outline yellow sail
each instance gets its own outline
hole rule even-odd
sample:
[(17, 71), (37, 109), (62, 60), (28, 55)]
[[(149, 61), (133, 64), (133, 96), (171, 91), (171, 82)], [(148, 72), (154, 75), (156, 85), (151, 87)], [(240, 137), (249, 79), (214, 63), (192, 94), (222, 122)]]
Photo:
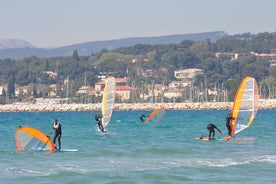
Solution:
[(243, 130), (251, 125), (258, 111), (258, 103), (259, 97), (258, 90), (258, 86), (255, 79), (251, 77), (245, 77), (242, 81), (237, 91), (234, 99), (234, 103), (232, 109), (232, 114), (233, 118), (235, 118), (232, 122), (231, 126), (232, 130), (232, 135), (236, 134)]
[(108, 125), (111, 119), (114, 106), (115, 96), (115, 86), (116, 88), (115, 78), (113, 77), (108, 77), (106, 80), (105, 87), (103, 95), (102, 106), (102, 124), (104, 128)]

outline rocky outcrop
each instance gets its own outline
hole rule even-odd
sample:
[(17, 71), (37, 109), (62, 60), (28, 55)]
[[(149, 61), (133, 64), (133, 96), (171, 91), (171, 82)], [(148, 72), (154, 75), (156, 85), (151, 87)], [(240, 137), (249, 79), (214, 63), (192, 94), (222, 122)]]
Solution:
[[(206, 102), (202, 103), (116, 103), (114, 111), (120, 111), (143, 110), (152, 110), (160, 107), (164, 107), (168, 110), (230, 110), (232, 106), (233, 102)], [(0, 105), (0, 112), (52, 112), (73, 111), (97, 111), (101, 110), (101, 103), (95, 104), (16, 104)], [(276, 99), (271, 100), (264, 100), (260, 101), (259, 105), (259, 109), (276, 109)]]

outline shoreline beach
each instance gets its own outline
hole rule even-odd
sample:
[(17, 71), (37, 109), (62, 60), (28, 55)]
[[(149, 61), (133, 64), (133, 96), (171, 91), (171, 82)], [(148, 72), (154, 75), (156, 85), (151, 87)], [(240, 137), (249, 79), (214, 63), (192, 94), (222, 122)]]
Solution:
[[(114, 107), (114, 111), (148, 110), (152, 110), (160, 107), (164, 107), (168, 110), (230, 110), (232, 106), (233, 102), (205, 102), (201, 103), (116, 103)], [(101, 111), (101, 103), (91, 103), (89, 104), (12, 104), (0, 105), (0, 112), (53, 112), (74, 111)], [(276, 99), (271, 99), (267, 100), (261, 100), (259, 103), (259, 109), (267, 110), (271, 110), (276, 109)]]

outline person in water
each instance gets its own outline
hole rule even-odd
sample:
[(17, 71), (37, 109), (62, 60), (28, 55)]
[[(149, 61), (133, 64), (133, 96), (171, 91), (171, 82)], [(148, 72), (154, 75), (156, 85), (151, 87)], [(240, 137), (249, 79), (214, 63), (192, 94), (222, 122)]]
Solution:
[(140, 117), (140, 119), (143, 123), (147, 117), (145, 114), (142, 114)]
[(101, 132), (105, 132), (104, 128), (102, 124), (102, 119), (101, 121), (102, 116), (97, 114), (96, 113), (95, 118), (96, 122)]
[(232, 130), (231, 128), (232, 120), (236, 119), (232, 117), (232, 115), (231, 111), (230, 111), (227, 116), (226, 119), (226, 126), (228, 130), (228, 136), (232, 136), (232, 132), (231, 134)]
[[(61, 148), (61, 142), (60, 140), (62, 135), (62, 131), (61, 124), (57, 121), (59, 120), (55, 119), (53, 124), (53, 128), (54, 136), (53, 142), (56, 146), (55, 141), (56, 143), (56, 139), (58, 139), (59, 148), (58, 149), (59, 151)], [(57, 149), (57, 147), (55, 148)]]
[(209, 130), (209, 140), (214, 140), (215, 138), (214, 139), (215, 133), (215, 129), (217, 129), (220, 133), (222, 136), (222, 133), (219, 128), (215, 127), (217, 126), (211, 123), (207, 125), (207, 129)]

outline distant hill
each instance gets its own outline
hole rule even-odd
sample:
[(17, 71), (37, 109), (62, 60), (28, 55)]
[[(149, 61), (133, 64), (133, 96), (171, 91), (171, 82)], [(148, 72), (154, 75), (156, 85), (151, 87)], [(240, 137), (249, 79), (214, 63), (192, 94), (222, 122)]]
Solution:
[(1, 39), (0, 42), (0, 49), (6, 49), (17, 48), (15, 49), (20, 48), (24, 48), (26, 47), (31, 48), (35, 47), (33, 45), (26, 41), (17, 39)]
[(25, 57), (32, 56), (43, 57), (68, 56), (72, 55), (73, 51), (77, 50), (79, 55), (85, 55), (87, 56), (100, 51), (104, 49), (112, 50), (121, 47), (125, 47), (132, 46), (138, 44), (164, 44), (179, 43), (185, 40), (194, 40), (194, 41), (210, 39), (211, 42), (214, 42), (219, 39), (227, 35), (224, 31), (217, 31), (215, 32), (210, 32), (189, 34), (185, 34), (171, 35), (151, 37), (126, 38), (120, 39), (111, 40), (103, 41), (94, 41), (77, 44), (56, 48), (48, 49), (40, 48), (36, 48), (31, 45), (26, 44), (25, 47), (19, 46), (21, 47), (8, 47), (0, 48), (0, 59), (8, 58), (15, 59), (21, 59)]

